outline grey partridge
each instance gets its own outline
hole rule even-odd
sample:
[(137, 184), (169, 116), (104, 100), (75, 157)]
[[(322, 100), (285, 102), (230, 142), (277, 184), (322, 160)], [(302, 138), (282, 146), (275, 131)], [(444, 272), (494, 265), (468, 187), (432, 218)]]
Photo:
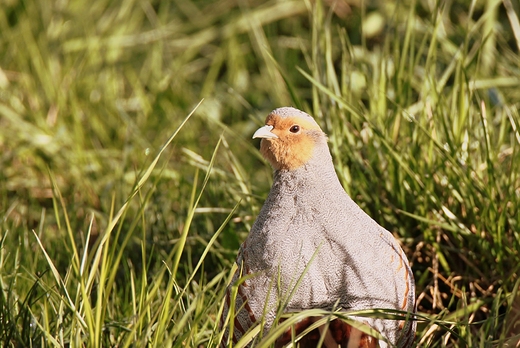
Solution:
[[(263, 319), (263, 331), (268, 333), (282, 304), (284, 313), (316, 308), (330, 310), (339, 308), (347, 313), (354, 310), (381, 309), (415, 312), (415, 286), (413, 274), (405, 254), (393, 235), (368, 216), (345, 192), (335, 172), (326, 136), (314, 119), (306, 113), (291, 107), (284, 107), (272, 111), (267, 117), (265, 125), (254, 133), (253, 138), (261, 138), (260, 152), (275, 169), (272, 188), (247, 238), (240, 248), (236, 261), (238, 269), (227, 291), (225, 306), (221, 322), (225, 322), (232, 301), (235, 301), (234, 329), (230, 334), (228, 325), (221, 345), (226, 347), (229, 341), (237, 342), (247, 330)], [(411, 347), (416, 329), (415, 321), (355, 316), (351, 318), (369, 326), (383, 336), (386, 340), (378, 340), (338, 319), (331, 321), (326, 328), (328, 332), (316, 329), (310, 332), (298, 342), (300, 347), (316, 347), (321, 337), (323, 347), (403, 347)], [(311, 317), (296, 324), (292, 329), (278, 338), (275, 346), (280, 347), (290, 342), (294, 336), (319, 319)], [(234, 283), (239, 284), (237, 296), (231, 296)], [(235, 282), (243, 276), (242, 282)]]

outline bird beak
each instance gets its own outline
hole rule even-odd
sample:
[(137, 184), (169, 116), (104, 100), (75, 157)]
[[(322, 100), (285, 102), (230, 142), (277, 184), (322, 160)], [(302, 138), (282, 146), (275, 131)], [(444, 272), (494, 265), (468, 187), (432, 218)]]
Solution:
[(273, 129), (273, 126), (269, 125), (265, 125), (257, 130), (253, 135), (252, 139), (259, 138), (265, 138), (269, 139), (278, 138), (278, 136), (270, 131)]

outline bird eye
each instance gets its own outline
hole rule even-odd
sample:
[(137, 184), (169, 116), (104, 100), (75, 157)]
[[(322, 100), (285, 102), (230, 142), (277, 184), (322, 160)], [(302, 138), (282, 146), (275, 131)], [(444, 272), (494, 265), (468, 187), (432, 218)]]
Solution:
[(296, 125), (293, 125), (292, 127), (291, 125), (290, 132), (294, 133), (298, 133), (300, 129), (300, 126)]

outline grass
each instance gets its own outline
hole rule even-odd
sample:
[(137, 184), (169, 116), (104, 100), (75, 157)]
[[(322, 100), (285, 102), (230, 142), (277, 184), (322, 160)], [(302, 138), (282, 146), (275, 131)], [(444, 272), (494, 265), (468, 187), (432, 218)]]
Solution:
[[(330, 138), (330, 146), (341, 183), (362, 208), (400, 239), (415, 271), (420, 319), (416, 342), (419, 347), (513, 347), (520, 339), (519, 251), (520, 155), (520, 9), (515, 1), (406, 1), (368, 2), (340, 1), (334, 6), (317, 2), (236, 1), (232, 0), (152, 2), (135, 0), (54, 2), (8, 0), (0, 11), (0, 346), (83, 346), (216, 347), (223, 334), (217, 324), (236, 251), (252, 225), (271, 184), (271, 170), (257, 151), (258, 144), (249, 138), (268, 112), (278, 106), (294, 105), (314, 115)], [(257, 346), (267, 347), (274, 337), (268, 335)]]

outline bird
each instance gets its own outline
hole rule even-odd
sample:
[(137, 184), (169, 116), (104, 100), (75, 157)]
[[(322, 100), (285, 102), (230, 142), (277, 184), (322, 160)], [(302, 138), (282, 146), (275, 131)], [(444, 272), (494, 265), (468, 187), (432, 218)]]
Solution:
[[(406, 255), (395, 237), (363, 211), (345, 191), (335, 171), (326, 135), (312, 116), (294, 107), (280, 107), (268, 114), (264, 125), (254, 133), (253, 138), (260, 138), (260, 152), (274, 169), (272, 187), (246, 239), (239, 248), (236, 260), (237, 269), (226, 292), (220, 325), (233, 322), (225, 327), (221, 347), (238, 342), (250, 328), (260, 323), (265, 334), (276, 324), (280, 313), (300, 312), (308, 309), (339, 310), (354, 320), (376, 332), (364, 330), (338, 319), (311, 331), (298, 342), (299, 347), (316, 347), (321, 339), (321, 347), (353, 347), (357, 348), (386, 347), (412, 347), (417, 324), (412, 318), (416, 310), (414, 277)], [(283, 347), (321, 318), (310, 316), (300, 321), (276, 340), (275, 347)], [(348, 315), (353, 310), (386, 309), (407, 312), (406, 319)]]

